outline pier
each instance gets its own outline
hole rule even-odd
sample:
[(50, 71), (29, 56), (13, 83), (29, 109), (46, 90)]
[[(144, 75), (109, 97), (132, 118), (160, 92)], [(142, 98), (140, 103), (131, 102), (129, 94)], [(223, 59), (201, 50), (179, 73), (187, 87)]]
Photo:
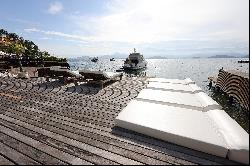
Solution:
[(45, 164), (96, 164), (100, 165), (117, 164), (134, 164), (132, 165), (151, 164), (165, 165), (172, 164), (239, 164), (230, 160), (180, 146), (115, 126), (115, 119), (118, 115), (128, 104), (133, 99), (137, 97), (141, 90), (145, 88), (147, 83), (146, 78), (125, 77), (120, 81), (118, 81), (102, 89), (96, 87), (83, 84), (79, 85), (70, 84), (64, 85), (58, 80), (52, 80), (48, 82), (43, 78), (19, 79), (0, 76), (0, 164), (32, 164), (36, 165)]

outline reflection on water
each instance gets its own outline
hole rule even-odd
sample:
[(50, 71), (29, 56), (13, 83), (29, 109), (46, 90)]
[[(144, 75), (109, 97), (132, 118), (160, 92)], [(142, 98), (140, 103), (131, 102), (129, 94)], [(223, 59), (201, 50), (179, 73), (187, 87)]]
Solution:
[[(234, 58), (228, 59), (203, 59), (147, 59), (148, 67), (145, 71), (131, 72), (126, 71), (125, 75), (132, 76), (144, 76), (164, 78), (173, 79), (180, 79), (191, 78), (199, 86), (209, 95), (219, 103), (222, 105), (224, 110), (242, 126), (245, 130), (249, 131), (249, 119), (240, 108), (235, 105), (235, 104), (231, 106), (227, 104), (227, 98), (222, 95), (215, 94), (210, 91), (207, 85), (209, 84), (208, 77), (211, 76), (216, 76), (222, 67), (226, 70), (230, 69), (233, 70), (239, 70), (245, 72), (249, 72), (249, 63), (238, 63), (239, 60), (245, 60), (243, 59)], [(111, 61), (108, 59), (98, 59), (100, 60), (96, 63), (91, 62), (90, 60), (76, 61), (69, 62), (72, 70), (86, 69), (93, 70), (113, 71), (114, 72), (118, 70), (122, 67), (124, 63), (124, 59), (116, 59), (115, 61)], [(219, 97), (222, 96), (222, 98)]]

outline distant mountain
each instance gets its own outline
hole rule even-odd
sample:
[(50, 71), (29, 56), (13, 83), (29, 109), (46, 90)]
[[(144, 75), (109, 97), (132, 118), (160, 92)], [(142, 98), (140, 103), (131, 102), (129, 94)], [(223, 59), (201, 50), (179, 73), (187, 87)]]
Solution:
[(238, 58), (234, 56), (224, 55), (217, 55), (208, 57), (209, 58)]
[[(185, 55), (187, 56), (181, 55), (160, 55), (148, 54), (144, 55), (144, 58), (147, 59), (168, 59), (185, 58), (183, 59), (190, 58), (194, 59), (205, 58), (249, 58), (249, 54), (237, 53), (231, 53), (219, 54), (214, 56), (210, 54), (205, 54), (199, 54)], [(119, 59), (126, 59), (129, 55), (130, 54), (116, 52), (116, 53), (108, 55), (109, 54), (103, 55), (95, 55), (95, 56), (100, 58), (101, 59), (112, 59), (110, 58)], [(66, 58), (70, 61), (85, 61), (90, 59), (94, 57), (93, 55), (90, 56), (84, 55), (80, 57), (77, 57), (72, 55), (70, 56), (75, 58)]]
[(83, 56), (74, 58), (69, 58), (66, 60), (74, 62), (75, 61), (83, 61), (88, 60), (91, 58), (88, 56)]
[(72, 58), (69, 58), (66, 60), (74, 62), (77, 61), (87, 61), (94, 57), (99, 57), (99, 59), (112, 59), (110, 58), (119, 59), (125, 59), (129, 56), (128, 55), (120, 53), (114, 53), (116, 54), (108, 55), (104, 55), (88, 56), (84, 56)]
[(146, 58), (148, 59), (169, 59), (167, 57), (159, 56), (153, 56), (151, 57)]
[(202, 57), (196, 56), (194, 57), (191, 58), (193, 59), (200, 59)]
[(119, 53), (115, 53), (111, 55), (105, 55), (101, 56), (101, 58), (108, 59), (114, 58), (115, 59), (125, 59), (129, 56), (127, 54)]

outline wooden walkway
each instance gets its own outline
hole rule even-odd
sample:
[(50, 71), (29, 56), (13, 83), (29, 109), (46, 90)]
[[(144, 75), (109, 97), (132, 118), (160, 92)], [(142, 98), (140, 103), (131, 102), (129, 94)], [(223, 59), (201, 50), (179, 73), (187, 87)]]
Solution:
[(41, 78), (26, 80), (0, 77), (0, 165), (13, 164), (91, 164), (100, 164), (105, 165), (112, 164), (156, 164), (160, 165), (177, 164), (238, 164), (226, 159), (206, 154), (139, 134), (131, 131), (115, 127), (114, 120), (119, 113), (128, 103), (131, 99), (135, 98), (138, 94), (145, 86), (145, 78), (132, 78), (126, 77), (122, 80), (114, 83), (101, 90), (97, 88), (84, 85), (75, 86), (71, 85), (64, 86), (58, 81), (46, 82)]

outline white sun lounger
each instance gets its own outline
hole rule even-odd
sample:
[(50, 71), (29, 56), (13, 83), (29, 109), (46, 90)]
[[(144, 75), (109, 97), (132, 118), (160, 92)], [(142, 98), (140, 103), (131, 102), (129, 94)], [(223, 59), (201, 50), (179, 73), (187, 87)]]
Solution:
[(181, 84), (194, 84), (196, 83), (189, 78), (187, 78), (184, 80), (176, 79), (172, 79), (158, 78), (149, 78), (148, 81), (151, 82), (157, 82), (166, 83)]
[[(199, 88), (189, 79), (188, 81), (182, 80), (155, 79), (151, 79), (148, 89), (145, 89), (140, 92), (137, 98), (130, 102), (126, 108), (121, 112), (115, 120), (117, 126), (131, 130), (166, 141), (210, 154), (226, 158), (227, 157), (231, 160), (246, 164), (249, 164), (249, 136), (240, 125), (236, 122), (223, 111), (218, 104), (203, 92), (199, 92)], [(196, 93), (194, 89), (198, 90)]]
[(51, 67), (50, 68), (51, 71), (60, 72), (64, 72), (71, 76), (75, 77), (76, 78), (80, 78), (83, 76), (79, 74), (73, 71), (72, 71), (65, 67), (57, 66), (53, 66)]
[(197, 150), (216, 155), (222, 157), (226, 157), (227, 153), (227, 147), (225, 142), (215, 129), (207, 115), (200, 111), (189, 109), (169, 106), (141, 101), (134, 100), (130, 102), (126, 108), (122, 111), (116, 119), (116, 124), (120, 127), (132, 130), (147, 135), (173, 143)]
[(122, 73), (107, 72), (101, 71), (96, 71), (84, 70), (80, 70), (79, 72), (85, 79), (90, 80), (87, 82), (92, 83), (96, 83), (101, 85), (101, 88), (103, 88), (104, 84), (105, 84), (111, 81), (115, 81), (118, 78), (122, 79)]
[(88, 78), (89, 79), (94, 79), (94, 77), (97, 77), (97, 79), (113, 79), (121, 76), (123, 74), (119, 73), (110, 72), (102, 71), (97, 71), (83, 70), (79, 70), (79, 73), (84, 76)]
[(116, 78), (121, 76), (122, 74), (121, 73), (107, 72), (103, 72), (104, 76), (107, 78), (111, 79), (112, 78)]
[(246, 164), (249, 164), (249, 134), (234, 120), (224, 111), (220, 110), (211, 110), (207, 112), (207, 113), (212, 120), (213, 118), (213, 121), (218, 129), (219, 132), (223, 135), (229, 149), (227, 156), (231, 160), (239, 162)]
[(148, 89), (153, 89), (157, 90), (170, 91), (191, 93), (195, 93), (202, 92), (202, 89), (195, 84), (176, 84), (170, 83), (154, 82), (149, 82), (149, 84), (147, 86)]
[(220, 105), (209, 97), (203, 92), (195, 93), (196, 94), (188, 93), (178, 92), (149, 89), (143, 89), (136, 98), (143, 101), (146, 101), (156, 103), (161, 103), (159, 104), (174, 106), (186, 108), (190, 108), (202, 111), (206, 111), (210, 109), (221, 109)]

